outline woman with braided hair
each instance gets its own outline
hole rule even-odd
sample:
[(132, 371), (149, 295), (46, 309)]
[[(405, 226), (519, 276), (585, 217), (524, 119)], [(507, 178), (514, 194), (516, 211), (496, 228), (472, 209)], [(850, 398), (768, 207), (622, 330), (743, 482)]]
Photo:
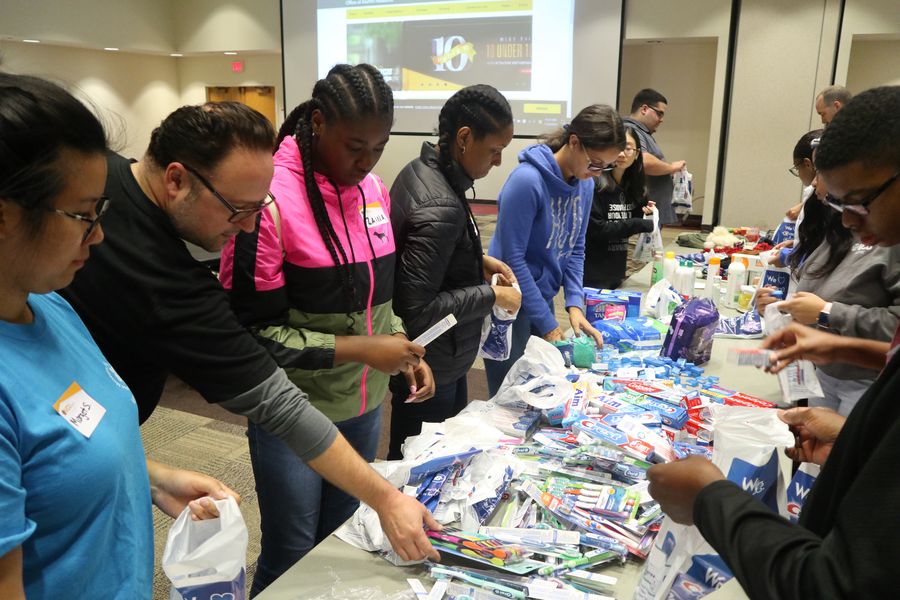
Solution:
[[(393, 120), (393, 94), (378, 71), (367, 63), (354, 66), (339, 64), (315, 85), (310, 99), (292, 110), (279, 131), (272, 184), (273, 208), (262, 212), (253, 233), (242, 232), (223, 249), (221, 280), (230, 291), (233, 309), (279, 363), (307, 365), (305, 369), (286, 368), (289, 378), (308, 394), (310, 402), (330, 418), (349, 442), (368, 462), (374, 460), (381, 423), (380, 403), (386, 395), (390, 374), (401, 374), (406, 382), (406, 398), (416, 403), (427, 399), (434, 393), (431, 371), (422, 359), (426, 349), (407, 340), (403, 324), (392, 309), (395, 253), (389, 195), (381, 179), (371, 173), (388, 141)], [(255, 596), (356, 511), (358, 501), (320, 478), (279, 439), (251, 424), (248, 430), (261, 516), (262, 548), (251, 593)]]
[[(391, 190), (393, 208), (391, 216), (398, 257), (393, 306), (414, 337), (451, 312), (459, 321), (456, 326), (433, 341), (429, 347), (429, 359), (436, 385), (435, 397), (425, 403), (409, 403), (405, 381), (397, 376), (392, 379), (391, 387), (393, 391), (389, 459), (402, 458), (401, 446), (407, 437), (419, 434), (423, 422), (440, 422), (457, 414), (465, 407), (468, 399), (466, 375), (476, 358), (483, 320), (495, 306), (514, 312), (519, 306), (521, 294), (510, 285), (516, 279), (506, 264), (483, 253), (479, 232), (465, 195), (476, 179), (486, 176), (492, 167), (501, 165), (501, 153), (513, 137), (512, 111), (502, 94), (489, 85), (474, 85), (459, 90), (445, 104), (440, 113), (438, 144), (424, 142), (419, 157), (409, 163), (399, 174)], [(498, 285), (487, 284), (495, 273), (500, 275)]]

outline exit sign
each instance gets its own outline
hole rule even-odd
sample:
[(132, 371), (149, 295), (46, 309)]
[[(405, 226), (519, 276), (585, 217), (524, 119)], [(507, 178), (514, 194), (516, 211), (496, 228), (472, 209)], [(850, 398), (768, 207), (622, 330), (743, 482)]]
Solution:
[(244, 65), (243, 61), (232, 61), (231, 64), (231, 71), (234, 73), (242, 73), (244, 69)]

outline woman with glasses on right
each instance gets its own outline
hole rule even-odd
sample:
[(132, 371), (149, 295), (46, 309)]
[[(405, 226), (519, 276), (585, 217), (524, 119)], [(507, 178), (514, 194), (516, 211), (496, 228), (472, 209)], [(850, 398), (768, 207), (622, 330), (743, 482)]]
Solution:
[(585, 244), (584, 286), (604, 289), (617, 289), (626, 276), (628, 237), (640, 233), (651, 232), (653, 228), (652, 220), (642, 218), (651, 213), (655, 203), (648, 200), (639, 138), (631, 127), (626, 127), (626, 146), (616, 159), (613, 169), (599, 177), (591, 209)]
[[(866, 238), (858, 239), (842, 224), (842, 214), (829, 205), (827, 190), (809, 161), (798, 160), (795, 148), (795, 165), (804, 184), (810, 183), (815, 192), (804, 203), (804, 218), (798, 228), (794, 248), (783, 260), (790, 269), (796, 292), (779, 305), (780, 311), (790, 314), (797, 323), (818, 327), (842, 335), (880, 341), (891, 341), (900, 317), (900, 246), (883, 247)], [(809, 405), (827, 407), (847, 416), (863, 394), (878, 376), (878, 371), (841, 363), (817, 366), (817, 375), (823, 390), (823, 398), (809, 398)], [(765, 307), (775, 301), (772, 288), (762, 287), (757, 292), (757, 310), (762, 314)], [(809, 132), (798, 143), (798, 149), (803, 143), (808, 146), (810, 158), (818, 140), (817, 132)]]
[(511, 266), (521, 288), (523, 305), (514, 324), (510, 357), (504, 361), (485, 360), (489, 394), (494, 396), (512, 364), (522, 356), (529, 337), (534, 334), (549, 341), (563, 340), (563, 329), (556, 319), (553, 302), (562, 285), (570, 323), (576, 335), (587, 333), (602, 346), (602, 336), (588, 322), (584, 313), (583, 281), (585, 237), (594, 190), (594, 177), (613, 165), (626, 143), (624, 127), (617, 111), (606, 105), (595, 104), (582, 109), (568, 125), (539, 138), (539, 143), (528, 147), (519, 154), (519, 165), (511, 172), (498, 197), (499, 211), (497, 225), (487, 253)]

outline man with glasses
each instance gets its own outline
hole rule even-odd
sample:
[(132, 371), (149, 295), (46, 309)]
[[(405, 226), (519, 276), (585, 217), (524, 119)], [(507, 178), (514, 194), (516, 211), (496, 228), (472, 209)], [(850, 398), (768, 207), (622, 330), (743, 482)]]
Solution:
[(623, 119), (626, 126), (631, 125), (639, 136), (642, 150), (644, 170), (646, 177), (649, 199), (655, 202), (659, 213), (659, 225), (673, 224), (678, 220), (672, 204), (674, 187), (672, 176), (686, 166), (686, 161), (680, 160), (666, 163), (664, 154), (653, 136), (664, 119), (668, 103), (667, 99), (655, 89), (641, 89), (634, 97), (631, 106), (631, 114)]
[[(62, 292), (82, 318), (105, 355), (134, 393), (142, 423), (158, 405), (168, 374), (174, 374), (199, 392), (207, 401), (244, 416), (280, 438), (324, 478), (376, 509), (393, 548), (404, 558), (438, 557), (423, 533), (423, 525), (440, 528), (420, 503), (402, 494), (370, 468), (338, 432), (330, 420), (309, 404), (305, 394), (290, 382), (282, 369), (233, 314), (226, 293), (210, 270), (191, 256), (184, 241), (214, 253), (239, 231), (253, 232), (260, 212), (273, 201), (268, 188), (273, 175), (274, 128), (261, 114), (239, 103), (225, 102), (179, 108), (154, 129), (146, 155), (138, 162), (110, 153), (105, 195), (112, 199), (102, 221), (107, 241), (97, 247), (70, 287)], [(408, 364), (417, 365), (422, 349), (405, 340), (397, 342), (409, 344)], [(297, 353), (296, 366), (303, 368), (303, 354)]]
[[(900, 496), (900, 353), (900, 327), (892, 343), (838, 336), (794, 323), (765, 340), (763, 347), (776, 350), (771, 370), (778, 371), (794, 360), (804, 358), (822, 364), (841, 362), (883, 370), (877, 379), (847, 418), (824, 408), (796, 408), (781, 414), (796, 435), (796, 447), (787, 451), (792, 458), (821, 464), (823, 469), (805, 500), (797, 525), (778, 516), (741, 488), (727, 481), (718, 469), (701, 457), (652, 467), (648, 472), (651, 494), (675, 521), (695, 524), (706, 539), (720, 554), (750, 598), (887, 598), (896, 596), (896, 565), (900, 559), (895, 522)], [(864, 241), (885, 247), (900, 245), (900, 144), (900, 86), (880, 87), (859, 94), (838, 113), (823, 134), (814, 159), (818, 173), (832, 196), (830, 202), (842, 211), (844, 224)]]

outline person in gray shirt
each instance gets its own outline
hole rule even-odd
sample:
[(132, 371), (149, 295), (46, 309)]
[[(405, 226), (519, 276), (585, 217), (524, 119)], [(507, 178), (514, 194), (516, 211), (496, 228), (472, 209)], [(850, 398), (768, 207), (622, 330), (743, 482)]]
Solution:
[(672, 224), (678, 220), (672, 204), (674, 186), (672, 176), (686, 166), (686, 161), (680, 160), (666, 163), (664, 154), (653, 136), (664, 119), (668, 104), (667, 99), (657, 91), (647, 88), (639, 91), (634, 97), (631, 107), (631, 114), (623, 119), (624, 125), (632, 125), (640, 139), (649, 199), (655, 202), (659, 213), (659, 225)]
[[(809, 228), (818, 228), (821, 232), (818, 245), (810, 252), (792, 254), (789, 260), (797, 285), (795, 295), (779, 305), (782, 312), (790, 313), (796, 322), (819, 327), (841, 335), (879, 341), (890, 341), (900, 320), (900, 246), (883, 247), (868, 243), (867, 239), (858, 240), (842, 224), (841, 215), (826, 204), (827, 192), (822, 181), (814, 180), (816, 198), (811, 199), (800, 237), (810, 237)], [(842, 362), (817, 366), (817, 375), (822, 386), (824, 398), (809, 398), (809, 406), (826, 406), (847, 416), (880, 372)], [(756, 304), (761, 308), (772, 301), (770, 288), (760, 288)]]

